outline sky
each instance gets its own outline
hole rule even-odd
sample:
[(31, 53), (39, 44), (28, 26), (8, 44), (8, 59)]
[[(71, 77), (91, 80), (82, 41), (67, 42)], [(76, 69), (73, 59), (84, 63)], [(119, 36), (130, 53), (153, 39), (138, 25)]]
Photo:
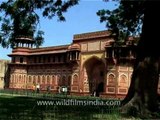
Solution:
[[(45, 33), (43, 37), (44, 37), (44, 42), (42, 46), (40, 47), (54, 46), (63, 45), (72, 43), (74, 33), (75, 34), (77, 34), (91, 32), (97, 31), (106, 30), (105, 23), (100, 23), (100, 19), (99, 18), (96, 14), (97, 11), (101, 9), (109, 9), (111, 10), (116, 8), (117, 6), (117, 2), (109, 1), (111, 2), (105, 2), (102, 0), (81, 0), (78, 5), (71, 7), (64, 15), (66, 19), (66, 21), (64, 22), (59, 22), (56, 17), (50, 20), (46, 18), (40, 17), (40, 24), (39, 26), (41, 30)], [(11, 53), (12, 51), (12, 49), (8, 48), (7, 50), (5, 47), (5, 49), (0, 46), (0, 59), (5, 59), (10, 60), (10, 59), (7, 55)]]

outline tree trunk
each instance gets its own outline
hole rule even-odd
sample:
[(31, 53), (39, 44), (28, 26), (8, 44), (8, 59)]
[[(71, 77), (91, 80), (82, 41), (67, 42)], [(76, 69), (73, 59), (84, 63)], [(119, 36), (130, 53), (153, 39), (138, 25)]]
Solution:
[(160, 27), (160, 19), (158, 15), (159, 15), (160, 7), (160, 2), (152, 1), (146, 1), (145, 4), (144, 16), (141, 37), (137, 47), (137, 57), (132, 76), (131, 83), (128, 93), (125, 98), (122, 102), (122, 112), (125, 111), (131, 112), (134, 116), (139, 114), (140, 116), (147, 117), (147, 118), (153, 115), (153, 113), (158, 111), (158, 96), (157, 91), (158, 87), (159, 75), (159, 60), (160, 62), (159, 55), (160, 57), (158, 40), (159, 36), (159, 30), (156, 29)]

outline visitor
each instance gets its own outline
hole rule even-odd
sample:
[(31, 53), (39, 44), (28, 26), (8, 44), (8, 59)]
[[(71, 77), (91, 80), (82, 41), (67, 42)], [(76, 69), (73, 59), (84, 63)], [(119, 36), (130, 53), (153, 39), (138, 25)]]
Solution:
[(91, 96), (95, 97), (96, 95), (96, 90), (94, 90), (91, 95)]
[(39, 93), (40, 89), (40, 85), (38, 83), (36, 86), (36, 92)]

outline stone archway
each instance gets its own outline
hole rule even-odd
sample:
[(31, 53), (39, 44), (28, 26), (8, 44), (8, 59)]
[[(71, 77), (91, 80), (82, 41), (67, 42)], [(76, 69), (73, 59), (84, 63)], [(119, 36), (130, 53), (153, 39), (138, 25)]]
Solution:
[(93, 95), (100, 96), (98, 95), (104, 91), (105, 79), (105, 65), (103, 61), (97, 57), (96, 58), (95, 56), (87, 60), (84, 64), (83, 69), (85, 69), (85, 73), (87, 77), (88, 78), (84, 78), (87, 79), (89, 93)]

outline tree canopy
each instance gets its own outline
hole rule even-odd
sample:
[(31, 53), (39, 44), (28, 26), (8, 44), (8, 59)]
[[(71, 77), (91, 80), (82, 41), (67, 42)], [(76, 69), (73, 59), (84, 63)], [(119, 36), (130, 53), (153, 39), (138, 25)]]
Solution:
[(121, 0), (119, 3), (119, 7), (116, 9), (115, 9), (112, 11), (106, 9), (100, 10), (97, 13), (97, 14), (100, 18), (100, 22), (106, 22), (106, 27), (107, 27), (112, 30), (115, 35), (116, 33), (116, 40), (124, 40), (130, 35), (135, 36), (139, 35), (141, 31), (142, 25), (144, 14), (144, 1), (132, 1), (134, 0), (129, 1)]
[(38, 28), (39, 21), (40, 19), (38, 13), (37, 15), (37, 10), (41, 10), (43, 16), (48, 18), (51, 19), (56, 16), (57, 16), (59, 21), (65, 21), (65, 17), (63, 15), (64, 12), (67, 12), (68, 9), (73, 6), (77, 4), (78, 4), (78, 0), (9, 0), (5, 2), (2, 2), (0, 5), (0, 12), (2, 13), (0, 19), (2, 23), (1, 27), (0, 38), (0, 43), (2, 46), (3, 47), (14, 47), (15, 42), (15, 38), (19, 36), (25, 36), (30, 37), (34, 39), (37, 46), (41, 45), (43, 42), (43, 36), (44, 32)]

